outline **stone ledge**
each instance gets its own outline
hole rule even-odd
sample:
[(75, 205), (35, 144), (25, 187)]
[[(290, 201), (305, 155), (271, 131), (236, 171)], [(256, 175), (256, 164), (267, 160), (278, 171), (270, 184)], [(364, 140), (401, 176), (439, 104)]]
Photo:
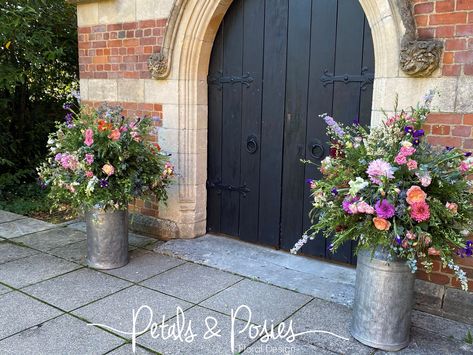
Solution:
[(167, 240), (176, 239), (180, 237), (179, 229), (176, 223), (172, 221), (153, 217), (135, 213), (129, 213), (129, 228), (134, 232), (152, 237), (158, 239), (163, 240)]

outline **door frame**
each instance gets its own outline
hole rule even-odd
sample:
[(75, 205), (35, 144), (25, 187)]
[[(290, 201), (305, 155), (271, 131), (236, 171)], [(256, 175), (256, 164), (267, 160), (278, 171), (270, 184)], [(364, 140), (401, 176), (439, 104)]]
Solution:
[[(176, 193), (170, 202), (174, 211), (173, 218), (177, 223), (180, 238), (191, 238), (206, 234), (206, 207), (207, 153), (207, 126), (208, 120), (207, 77), (213, 42), (222, 20), (233, 0), (176, 0), (172, 9), (164, 38), (162, 63), (164, 68), (162, 78), (177, 83), (178, 100), (175, 126), (178, 130), (178, 151), (176, 164), (180, 174)], [(394, 79), (401, 77), (399, 70), (399, 55), (400, 39), (404, 29), (401, 22), (396, 0), (359, 0), (371, 28), (375, 57), (375, 78), (373, 86), (373, 96), (371, 126), (381, 122), (384, 103), (394, 100), (395, 92), (387, 92)]]

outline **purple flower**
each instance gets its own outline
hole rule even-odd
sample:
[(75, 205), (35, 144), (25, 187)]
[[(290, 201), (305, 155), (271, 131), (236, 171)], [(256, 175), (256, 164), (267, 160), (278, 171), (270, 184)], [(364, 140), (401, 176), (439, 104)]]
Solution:
[(70, 110), (72, 107), (73, 106), (69, 103), (65, 103), (64, 105), (63, 103), (63, 109), (66, 110)]
[(357, 197), (352, 198), (348, 197), (343, 200), (342, 205), (343, 210), (348, 214), (353, 214), (349, 207), (352, 203), (357, 202), (359, 199), (358, 195)]
[(387, 200), (381, 200), (376, 203), (375, 208), (378, 217), (385, 218), (383, 219), (388, 219), (394, 216), (395, 212), (395, 210), (394, 206), (390, 204)]
[(420, 140), (417, 138), (415, 138), (412, 143), (416, 146), (420, 144)]
[(465, 248), (462, 248), (457, 251), (457, 255), (461, 256), (463, 259), (466, 255), (466, 257), (471, 257), (473, 254), (473, 241), (469, 240), (466, 243), (466, 244)]
[(57, 153), (55, 156), (55, 161), (61, 161), (62, 158), (62, 154), (61, 153)]
[(424, 130), (420, 129), (419, 130), (415, 130), (413, 133), (413, 137), (418, 138), (424, 136), (425, 133)]
[(339, 193), (337, 189), (335, 188), (334, 187), (331, 191), (331, 193), (333, 196), (337, 196)]
[(402, 242), (402, 238), (398, 235), (396, 235), (395, 240), (395, 241), (399, 246)]
[(447, 146), (444, 148), (448, 151), (450, 151), (454, 149), (453, 147)]
[(99, 186), (102, 188), (107, 188), (109, 185), (108, 181), (105, 179), (100, 179), (99, 182)]
[(467, 152), (465, 153), (464, 154), (465, 157), (470, 157), (472, 154), (472, 152)]
[(342, 137), (346, 134), (345, 133), (341, 127), (338, 124), (331, 116), (325, 115), (323, 118), (326, 123), (334, 132), (339, 138), (344, 138)]
[(412, 133), (414, 130), (413, 126), (405, 126), (404, 129), (405, 133)]

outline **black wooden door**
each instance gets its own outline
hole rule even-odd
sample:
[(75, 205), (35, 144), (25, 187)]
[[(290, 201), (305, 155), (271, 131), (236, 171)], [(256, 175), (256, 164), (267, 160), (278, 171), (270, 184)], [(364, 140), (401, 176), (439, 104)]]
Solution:
[[(311, 206), (306, 179), (321, 177), (316, 169), (302, 164), (299, 159), (309, 159), (318, 163), (329, 153), (324, 121), (317, 116), (325, 111), (346, 124), (356, 120), (369, 124), (371, 109), (374, 58), (370, 29), (363, 12), (357, 0), (235, 0), (226, 14), (215, 40), (210, 63), (208, 82), (209, 102), (207, 227), (209, 232), (228, 234), (246, 241), (255, 242), (289, 250), (309, 226), (308, 212)], [(333, 257), (327, 251), (328, 242), (320, 238), (301, 249), (303, 253), (353, 263), (352, 245), (346, 245)]]

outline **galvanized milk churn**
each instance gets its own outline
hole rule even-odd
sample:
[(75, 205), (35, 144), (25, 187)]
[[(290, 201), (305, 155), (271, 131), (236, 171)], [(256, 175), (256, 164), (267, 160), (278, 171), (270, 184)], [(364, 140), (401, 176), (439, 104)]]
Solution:
[(98, 269), (112, 269), (121, 267), (127, 264), (129, 260), (128, 251), (128, 210), (119, 210), (105, 211), (101, 209), (91, 209), (86, 214), (87, 238), (87, 262), (88, 266)]
[(362, 250), (358, 253), (356, 279), (355, 298), (351, 331), (352, 336), (363, 344), (376, 348), (388, 351), (397, 351), (409, 345), (409, 336), (411, 324), (411, 315), (414, 298), (414, 285), (415, 277), (404, 260), (397, 259), (392, 260), (388, 252), (379, 248), (372, 256), (372, 251)]

